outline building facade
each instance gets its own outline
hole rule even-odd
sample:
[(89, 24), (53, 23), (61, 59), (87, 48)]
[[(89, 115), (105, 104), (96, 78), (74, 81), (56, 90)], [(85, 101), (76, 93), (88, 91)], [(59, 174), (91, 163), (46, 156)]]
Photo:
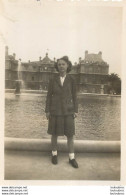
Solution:
[[(57, 72), (55, 69), (54, 64), (56, 59), (55, 58), (52, 60), (48, 57), (48, 53), (46, 53), (46, 56), (42, 59), (40, 56), (38, 61), (29, 62), (21, 62), (21, 60), (16, 60), (16, 56), (15, 54), (11, 55), (10, 56), (8, 52), (8, 48), (6, 45), (5, 52), (5, 88), (14, 89), (16, 84), (17, 79), (22, 81), (22, 88), (28, 89), (39, 90), (39, 89), (43, 90), (47, 90), (49, 81)], [(84, 59), (79, 58), (79, 62), (74, 64), (70, 73), (69, 73), (75, 79), (77, 84), (77, 88), (79, 92), (90, 93), (108, 94), (107, 93), (108, 85), (108, 81), (109, 65), (105, 62), (103, 61), (102, 56), (102, 51), (97, 54), (89, 54), (88, 51), (85, 51), (85, 55)]]

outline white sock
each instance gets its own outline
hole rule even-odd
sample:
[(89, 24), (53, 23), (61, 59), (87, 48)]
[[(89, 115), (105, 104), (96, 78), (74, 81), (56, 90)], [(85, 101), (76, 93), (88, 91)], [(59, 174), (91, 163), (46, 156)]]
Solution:
[(57, 151), (52, 151), (52, 155), (55, 156), (53, 155), (57, 155)]
[(69, 159), (71, 160), (75, 158), (75, 157), (74, 153), (69, 153)]

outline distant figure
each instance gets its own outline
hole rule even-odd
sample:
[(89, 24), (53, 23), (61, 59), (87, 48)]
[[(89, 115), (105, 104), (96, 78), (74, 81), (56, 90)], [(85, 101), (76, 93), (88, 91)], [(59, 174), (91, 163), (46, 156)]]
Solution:
[(56, 70), (60, 73), (57, 75), (52, 79), (50, 80), (48, 90), (46, 102), (46, 108), (45, 110), (47, 119), (49, 120), (48, 123), (48, 134), (52, 135), (51, 139), (52, 153), (52, 161), (53, 165), (58, 163), (57, 150), (57, 140), (58, 136), (63, 136), (63, 135), (67, 136), (67, 141), (69, 153), (69, 162), (74, 168), (78, 168), (78, 165), (75, 159), (74, 148), (74, 141), (73, 137), (75, 134), (75, 127), (74, 120), (77, 116), (78, 109), (76, 85), (74, 80), (70, 75), (66, 74), (71, 71), (72, 65), (67, 56), (61, 57), (63, 58), (58, 59), (55, 65)]

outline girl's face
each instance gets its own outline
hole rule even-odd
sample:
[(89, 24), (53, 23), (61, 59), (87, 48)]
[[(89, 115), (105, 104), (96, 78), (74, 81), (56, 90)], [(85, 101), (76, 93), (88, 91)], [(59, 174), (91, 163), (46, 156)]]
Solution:
[(68, 66), (67, 62), (66, 62), (63, 60), (59, 60), (57, 65), (58, 67), (59, 73), (66, 73), (67, 71)]

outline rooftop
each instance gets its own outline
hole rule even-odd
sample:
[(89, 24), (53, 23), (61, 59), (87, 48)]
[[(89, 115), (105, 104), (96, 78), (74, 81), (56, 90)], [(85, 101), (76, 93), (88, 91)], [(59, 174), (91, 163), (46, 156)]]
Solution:
[(102, 59), (102, 54), (101, 50), (98, 54), (90, 53), (89, 55), (88, 51), (85, 51), (85, 58), (83, 59), (79, 58), (79, 60), (81, 64), (84, 63), (93, 63), (103, 65), (107, 64), (106, 65), (108, 64)]
[(45, 64), (49, 64), (54, 62), (48, 57), (48, 53), (46, 53), (46, 56), (42, 59), (41, 63)]
[(103, 62), (103, 58), (102, 60), (101, 56), (98, 55), (100, 54), (87, 54), (85, 57), (85, 61), (93, 62), (91, 61), (96, 62)]

